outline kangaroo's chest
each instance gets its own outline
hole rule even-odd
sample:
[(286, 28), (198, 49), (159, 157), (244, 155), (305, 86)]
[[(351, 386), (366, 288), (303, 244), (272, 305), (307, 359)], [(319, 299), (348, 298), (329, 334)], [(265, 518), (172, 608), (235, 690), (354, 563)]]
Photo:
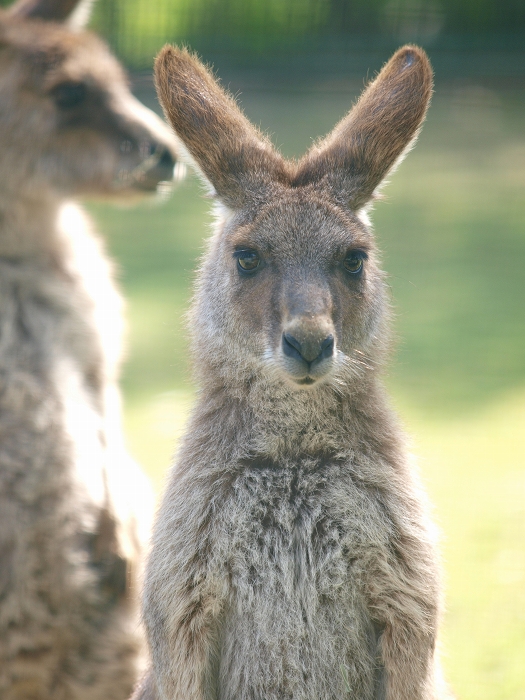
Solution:
[(230, 497), (225, 507), (224, 534), (227, 538), (228, 566), (233, 587), (239, 596), (263, 586), (269, 590), (294, 597), (314, 586), (319, 595), (329, 595), (354, 577), (353, 570), (360, 567), (360, 560), (370, 547), (388, 539), (389, 522), (381, 505), (372, 490), (352, 476), (352, 470), (343, 463), (317, 465), (312, 460), (296, 464), (247, 467), (233, 482)]
[[(389, 536), (381, 506), (364, 486), (353, 480), (344, 464), (317, 465), (308, 460), (301, 464), (277, 466), (257, 465), (247, 468), (233, 483), (231, 498), (225, 509), (224, 532), (229, 598), (222, 625), (221, 676), (225, 679), (224, 697), (251, 697), (252, 681), (245, 686), (237, 669), (251, 668), (262, 684), (259, 690), (265, 698), (340, 697), (349, 683), (358, 698), (367, 698), (372, 691), (376, 649), (375, 633), (363, 590), (363, 572), (370, 549)], [(362, 669), (354, 675), (352, 669)]]

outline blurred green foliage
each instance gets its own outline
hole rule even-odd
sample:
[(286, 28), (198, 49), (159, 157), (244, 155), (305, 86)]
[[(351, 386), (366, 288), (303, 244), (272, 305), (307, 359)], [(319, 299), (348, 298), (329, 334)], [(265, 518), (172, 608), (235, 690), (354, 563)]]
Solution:
[(509, 36), (522, 37), (525, 24), (525, 4), (519, 0), (508, 0), (504, 3), (493, 0), (319, 0), (159, 0), (153, 5), (145, 0), (106, 0), (97, 4), (93, 25), (105, 36), (128, 65), (137, 68), (150, 66), (153, 55), (165, 41), (188, 43), (204, 53), (220, 52), (237, 53), (237, 60), (252, 56), (262, 56), (270, 49), (286, 53), (295, 50), (311, 53), (322, 53), (350, 45), (381, 45), (406, 41), (416, 41), (425, 45), (434, 43), (444, 37), (456, 36), (455, 43), (461, 43), (457, 36), (481, 36), (481, 44), (485, 43), (487, 34)]
[[(180, 34), (219, 33), (232, 36), (243, 30), (251, 34), (328, 31), (339, 34), (350, 34), (363, 31), (376, 32), (385, 28), (384, 17), (420, 17), (438, 15), (442, 17), (444, 30), (448, 32), (493, 31), (513, 31), (525, 22), (525, 7), (522, 0), (399, 0), (157, 0), (153, 3), (146, 0), (99, 0), (95, 11), (98, 23), (110, 27), (118, 19), (127, 16), (129, 25), (149, 31), (153, 28), (157, 31), (174, 31)], [(14, 0), (0, 0), (0, 6), (9, 6)]]
[[(523, 47), (525, 40), (525, 2), (520, 0), (388, 0), (154, 0), (97, 0), (91, 26), (105, 36), (119, 57), (132, 69), (150, 68), (154, 55), (165, 42), (186, 43), (210, 58), (217, 54), (228, 55), (230, 61), (240, 63), (248, 58), (270, 59), (269, 53), (288, 54), (299, 51), (305, 61), (313, 55), (339, 54), (350, 49), (390, 48), (402, 42), (413, 41), (426, 46), (462, 47), (475, 46), (481, 50), (489, 45)], [(10, 5), (12, 0), (0, 0), (0, 5)]]
[(270, 49), (288, 52), (293, 49), (312, 53), (331, 51), (336, 47), (355, 44), (369, 46), (409, 41), (416, 41), (425, 45), (435, 43), (440, 37), (480, 35), (483, 44), (487, 34), (518, 35), (522, 38), (525, 25), (525, 4), (520, 0), (401, 0), (158, 0), (153, 4), (145, 0), (102, 0), (96, 7), (93, 25), (105, 36), (128, 65), (136, 68), (149, 66), (153, 56), (164, 42), (188, 43), (203, 53), (233, 51), (241, 55), (262, 55)]

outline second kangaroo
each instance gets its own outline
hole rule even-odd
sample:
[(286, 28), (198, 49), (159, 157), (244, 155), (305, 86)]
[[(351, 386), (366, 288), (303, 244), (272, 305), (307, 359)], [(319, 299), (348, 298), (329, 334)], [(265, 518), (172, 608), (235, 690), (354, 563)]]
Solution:
[(449, 696), (440, 674), (435, 644), (440, 610), (439, 566), (425, 499), (406, 452), (403, 434), (385, 396), (379, 374), (388, 350), (388, 296), (366, 210), (379, 186), (414, 141), (424, 118), (432, 89), (432, 72), (424, 51), (410, 45), (399, 50), (365, 91), (357, 104), (326, 139), (313, 146), (299, 162), (287, 162), (244, 116), (201, 63), (186, 51), (167, 47), (157, 60), (156, 79), (165, 113), (216, 196), (218, 219), (200, 272), (190, 320), (199, 396), (158, 514), (146, 579), (144, 610), (152, 660), (151, 672), (136, 692), (136, 698), (171, 700), (381, 700), (436, 700)]
[(87, 215), (75, 200), (82, 195), (136, 197), (139, 192), (155, 191), (159, 182), (172, 178), (177, 142), (165, 123), (131, 96), (122, 67), (96, 35), (79, 30), (88, 8), (84, 0), (18, 0), (0, 14), (0, 700), (122, 700), (128, 696), (142, 668), (142, 635), (139, 628), (137, 587), (143, 548), (149, 533), (153, 498), (146, 478), (125, 451), (120, 422), (118, 379), (121, 359), (122, 300), (114, 281), (113, 267)]

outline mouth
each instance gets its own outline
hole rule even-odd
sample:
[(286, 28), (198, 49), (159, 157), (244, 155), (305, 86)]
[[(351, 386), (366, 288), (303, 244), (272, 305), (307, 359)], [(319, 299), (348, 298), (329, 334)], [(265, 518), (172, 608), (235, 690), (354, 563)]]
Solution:
[(171, 179), (160, 180), (157, 184), (156, 189), (156, 198), (160, 200), (165, 200), (170, 198), (177, 184), (185, 178), (187, 170), (186, 164), (178, 160), (173, 168)]
[(310, 386), (314, 384), (317, 380), (313, 377), (307, 376), (307, 377), (300, 379), (294, 379), (295, 383), (296, 383), (301, 386)]
[(281, 355), (280, 361), (281, 369), (284, 373), (288, 381), (297, 387), (310, 387), (321, 384), (331, 375), (334, 365), (333, 357), (325, 358), (320, 361), (314, 362), (310, 362), (300, 361), (294, 358)]
[(332, 374), (331, 369), (332, 365), (329, 366), (320, 371), (307, 370), (303, 372), (298, 372), (297, 368), (293, 368), (297, 371), (290, 371), (291, 367), (281, 366), (281, 371), (284, 375), (288, 384), (290, 384), (298, 389), (306, 389), (323, 384), (328, 380)]

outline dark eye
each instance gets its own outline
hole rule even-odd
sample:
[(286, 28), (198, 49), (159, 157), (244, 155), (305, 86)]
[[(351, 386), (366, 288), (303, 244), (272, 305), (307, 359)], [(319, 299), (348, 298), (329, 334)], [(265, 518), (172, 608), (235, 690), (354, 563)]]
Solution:
[(260, 258), (257, 252), (250, 250), (243, 250), (235, 252), (235, 257), (237, 258), (237, 262), (238, 268), (241, 273), (251, 273), (255, 272), (258, 268), (260, 264)]
[(343, 262), (343, 264), (346, 270), (353, 275), (357, 275), (362, 271), (363, 267), (363, 262), (364, 256), (362, 253), (354, 251), (347, 254)]
[(56, 86), (51, 93), (56, 104), (59, 109), (68, 110), (77, 107), (85, 100), (87, 92), (87, 88), (85, 84), (81, 82), (65, 82)]

